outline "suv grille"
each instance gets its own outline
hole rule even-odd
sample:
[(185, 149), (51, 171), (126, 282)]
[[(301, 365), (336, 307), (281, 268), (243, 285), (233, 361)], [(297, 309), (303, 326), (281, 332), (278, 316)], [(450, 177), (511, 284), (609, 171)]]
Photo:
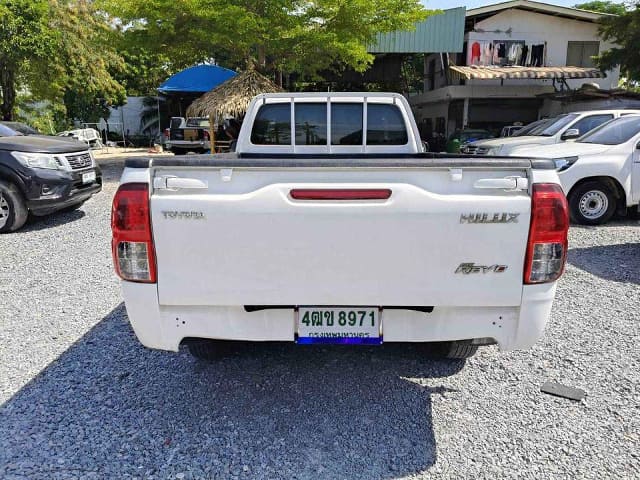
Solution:
[(480, 155), (486, 155), (489, 149), (488, 147), (485, 147), (473, 145), (466, 145), (468, 146), (464, 147), (463, 153), (469, 154)]
[(91, 167), (92, 163), (91, 155), (87, 152), (79, 154), (73, 155), (67, 155), (66, 158), (69, 164), (73, 170), (76, 170), (84, 168)]

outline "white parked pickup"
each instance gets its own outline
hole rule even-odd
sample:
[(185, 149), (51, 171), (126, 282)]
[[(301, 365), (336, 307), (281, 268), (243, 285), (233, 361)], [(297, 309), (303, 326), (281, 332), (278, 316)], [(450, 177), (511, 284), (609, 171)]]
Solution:
[(140, 341), (148, 347), (175, 351), (185, 343), (195, 356), (210, 357), (221, 343), (209, 340), (283, 341), (305, 343), (379, 344), (383, 342), (439, 342), (437, 351), (449, 358), (469, 357), (481, 345), (496, 343), (504, 350), (528, 348), (539, 338), (550, 315), (557, 281), (563, 270), (567, 252), (568, 209), (553, 161), (516, 158), (468, 158), (425, 153), (406, 99), (396, 94), (371, 93), (285, 94), (259, 95), (250, 105), (239, 135), (237, 153), (208, 156), (128, 160), (112, 205), (113, 259), (122, 284), (129, 319)]
[(521, 147), (531, 147), (558, 144), (574, 140), (606, 122), (615, 118), (627, 115), (640, 113), (640, 110), (613, 109), (615, 110), (600, 110), (576, 112), (564, 114), (551, 118), (536, 122), (536, 126), (532, 129), (526, 127), (521, 131), (510, 137), (485, 140), (480, 140), (466, 144), (461, 149), (461, 153), (481, 155), (516, 155), (515, 149)]
[(627, 115), (610, 121), (591, 131), (574, 142), (547, 146), (523, 146), (512, 150), (513, 155), (532, 156), (554, 159), (557, 165), (560, 181), (569, 202), (571, 218), (575, 222), (590, 225), (606, 223), (617, 211), (621, 214), (629, 213), (637, 215), (640, 201), (640, 115)]

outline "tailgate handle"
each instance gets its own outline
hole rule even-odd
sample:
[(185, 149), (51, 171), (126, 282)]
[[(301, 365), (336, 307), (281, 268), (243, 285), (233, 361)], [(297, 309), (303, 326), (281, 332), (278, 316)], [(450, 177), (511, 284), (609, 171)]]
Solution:
[(199, 179), (193, 178), (186, 178), (174, 176), (163, 176), (154, 178), (154, 188), (157, 189), (171, 190), (190, 189), (208, 189), (208, 183)]
[(520, 190), (528, 190), (528, 179), (524, 177), (512, 176), (513, 177), (480, 179), (474, 182), (474, 188), (483, 189), (500, 189), (513, 191)]

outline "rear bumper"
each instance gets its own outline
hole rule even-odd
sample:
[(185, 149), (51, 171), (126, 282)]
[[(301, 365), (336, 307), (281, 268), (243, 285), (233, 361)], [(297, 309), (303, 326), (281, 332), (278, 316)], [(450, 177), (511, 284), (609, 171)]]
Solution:
[[(140, 342), (150, 348), (177, 351), (183, 338), (205, 338), (229, 340), (262, 341), (294, 341), (295, 330), (293, 313), (290, 309), (265, 310), (248, 313), (240, 306), (221, 307), (199, 306), (158, 306), (157, 285), (122, 282), (123, 293), (130, 322)], [(555, 284), (523, 286), (522, 306), (518, 307), (435, 307), (432, 313), (400, 310), (384, 310), (382, 317), (384, 342), (429, 342), (493, 337), (502, 350), (524, 349), (529, 348), (541, 337), (550, 315), (556, 288)]]
[(175, 149), (187, 151), (200, 150), (210, 150), (210, 142), (202, 140), (203, 141), (190, 141), (172, 140), (166, 141), (165, 148), (169, 150)]

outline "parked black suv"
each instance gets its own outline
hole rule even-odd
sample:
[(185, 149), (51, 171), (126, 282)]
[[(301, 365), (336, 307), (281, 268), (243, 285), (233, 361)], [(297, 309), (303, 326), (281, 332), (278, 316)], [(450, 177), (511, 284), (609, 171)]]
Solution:
[(10, 232), (19, 229), (25, 222), (29, 213), (37, 216), (44, 215), (63, 209), (78, 207), (94, 194), (102, 190), (102, 177), (101, 172), (86, 144), (66, 138), (21, 133), (14, 123), (0, 123), (0, 233)]

